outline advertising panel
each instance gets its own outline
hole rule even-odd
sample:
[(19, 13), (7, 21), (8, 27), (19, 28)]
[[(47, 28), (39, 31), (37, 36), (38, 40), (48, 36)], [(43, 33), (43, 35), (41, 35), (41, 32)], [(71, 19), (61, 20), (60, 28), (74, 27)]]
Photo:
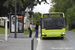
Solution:
[[(16, 15), (16, 32), (19, 33), (23, 33), (24, 31), (24, 25), (23, 16), (21, 15)], [(11, 15), (10, 18), (10, 31), (11, 33), (15, 33), (15, 15)]]

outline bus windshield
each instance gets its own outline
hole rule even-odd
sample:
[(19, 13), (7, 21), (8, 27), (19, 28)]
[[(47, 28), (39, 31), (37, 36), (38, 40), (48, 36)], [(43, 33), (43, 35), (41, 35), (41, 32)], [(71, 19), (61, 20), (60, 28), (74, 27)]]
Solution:
[(49, 29), (61, 29), (65, 27), (65, 22), (64, 18), (43, 18), (42, 21), (42, 28)]

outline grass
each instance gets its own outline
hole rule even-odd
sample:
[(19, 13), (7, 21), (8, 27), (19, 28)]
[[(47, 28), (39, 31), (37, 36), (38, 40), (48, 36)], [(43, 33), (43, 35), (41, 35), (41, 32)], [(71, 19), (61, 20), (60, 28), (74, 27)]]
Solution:
[[(4, 26), (0, 26), (0, 34), (5, 34), (5, 27)], [(9, 35), (9, 28), (7, 31)]]
[(68, 30), (68, 27), (66, 27), (66, 30)]
[(28, 29), (24, 29), (24, 35), (28, 35), (30, 33)]
[(66, 27), (66, 30), (68, 30), (68, 24)]
[[(5, 34), (5, 27), (4, 26), (0, 26), (0, 34)], [(24, 29), (24, 35), (28, 35), (29, 34), (29, 30), (28, 29)], [(7, 31), (9, 35), (9, 28)]]
[(75, 29), (70, 30), (73, 32), (75, 32)]
[[(24, 29), (24, 35), (28, 35), (30, 32), (28, 29)], [(34, 32), (34, 30), (31, 31)]]
[(66, 30), (74, 32), (75, 32), (75, 29), (69, 30), (68, 30), (68, 26), (67, 25)]

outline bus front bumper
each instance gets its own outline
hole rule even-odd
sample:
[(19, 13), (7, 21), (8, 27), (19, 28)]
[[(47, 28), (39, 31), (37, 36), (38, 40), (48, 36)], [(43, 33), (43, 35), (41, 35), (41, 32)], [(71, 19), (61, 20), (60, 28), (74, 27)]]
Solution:
[(43, 37), (65, 37), (65, 34), (58, 33), (52, 34), (54, 33), (48, 33), (50, 34), (47, 33), (45, 34), (40, 35)]

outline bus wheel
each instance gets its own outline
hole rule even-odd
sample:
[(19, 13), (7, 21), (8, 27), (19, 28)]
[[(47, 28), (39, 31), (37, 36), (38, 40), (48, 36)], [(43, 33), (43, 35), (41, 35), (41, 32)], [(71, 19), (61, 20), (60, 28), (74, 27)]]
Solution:
[(64, 37), (61, 37), (61, 39), (64, 39)]
[(45, 38), (41, 37), (39, 38), (42, 40)]

